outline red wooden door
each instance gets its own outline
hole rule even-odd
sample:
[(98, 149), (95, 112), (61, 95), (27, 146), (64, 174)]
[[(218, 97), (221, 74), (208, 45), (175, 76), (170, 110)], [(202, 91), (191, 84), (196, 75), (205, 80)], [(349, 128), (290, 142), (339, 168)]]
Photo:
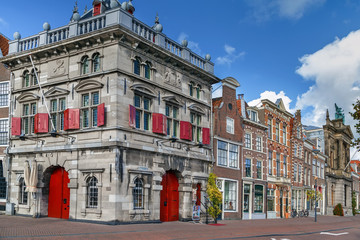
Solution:
[(49, 188), (48, 209), (48, 217), (60, 218), (67, 219), (69, 218), (70, 194), (70, 190), (68, 187), (69, 180), (68, 173), (62, 168), (57, 168), (52, 174), (50, 180)]
[(179, 194), (178, 189), (179, 185), (178, 180), (174, 173), (168, 172), (163, 176), (162, 181), (162, 183), (163, 189), (160, 194), (160, 220), (164, 222), (169, 221), (178, 221), (179, 219)]

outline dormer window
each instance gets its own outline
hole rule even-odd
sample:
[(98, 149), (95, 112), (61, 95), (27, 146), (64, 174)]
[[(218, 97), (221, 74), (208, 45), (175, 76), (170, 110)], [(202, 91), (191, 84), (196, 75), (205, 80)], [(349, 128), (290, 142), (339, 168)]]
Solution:
[(250, 120), (255, 121), (253, 122), (257, 122), (258, 120), (258, 113), (255, 111), (251, 110), (247, 110), (248, 115)]

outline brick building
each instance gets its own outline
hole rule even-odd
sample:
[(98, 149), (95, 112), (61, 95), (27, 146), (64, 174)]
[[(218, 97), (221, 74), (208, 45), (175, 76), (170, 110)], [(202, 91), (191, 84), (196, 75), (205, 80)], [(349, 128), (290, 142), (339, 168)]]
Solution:
[(244, 134), (244, 138), (242, 156), (243, 161), (242, 166), (242, 185), (243, 215), (243, 219), (265, 219), (267, 211), (267, 204), (266, 200), (267, 186), (268, 165), (267, 158), (267, 126), (261, 123), (258, 116), (258, 108), (248, 106), (244, 100), (244, 96), (240, 94), (240, 99), (237, 100), (239, 106), (241, 106), (241, 111), (243, 118)]
[(290, 158), (291, 154), (290, 143), (290, 122), (293, 115), (287, 111), (283, 103), (282, 99), (278, 99), (275, 103), (267, 99), (261, 100), (261, 105), (259, 108), (259, 118), (268, 128), (268, 137), (267, 141), (268, 155), (268, 171), (267, 212), (267, 218), (286, 218), (290, 216), (291, 196), (291, 162)]
[[(192, 207), (197, 199), (202, 200), (212, 162), (211, 129), (211, 85), (220, 81), (214, 74), (214, 66), (208, 54), (204, 59), (188, 49), (186, 39), (180, 45), (161, 32), (163, 28), (157, 16), (152, 28), (134, 17), (135, 8), (130, 1), (120, 4), (117, 0), (93, 1), (93, 8), (80, 15), (75, 5), (71, 19), (67, 25), (51, 30), (49, 23), (45, 23), (40, 33), (22, 39), (19, 33), (14, 33), (14, 40), (9, 42), (9, 55), (0, 59), (1, 63), (7, 64), (13, 76), (11, 94), (12, 109), (10, 161), (11, 161), (10, 200), (18, 214), (67, 218), (78, 220), (112, 222), (163, 221), (190, 220), (192, 216)], [(37, 177), (27, 178), (29, 170)]]
[(213, 148), (215, 160), (214, 167), (214, 172), (217, 176), (217, 185), (223, 195), (222, 214), (222, 218), (229, 219), (241, 219), (242, 207), (242, 199), (241, 195), (242, 187), (242, 160), (241, 156), (243, 137), (243, 121), (241, 114), (238, 110), (238, 105), (236, 97), (236, 88), (240, 86), (240, 85), (236, 79), (229, 77), (222, 80), (222, 97), (213, 99)]
[[(7, 170), (7, 166), (6, 147), (8, 146), (9, 126), (9, 89), (10, 71), (6, 65), (0, 63), (0, 212), (5, 210), (7, 192), (6, 191), (7, 180), (6, 182), (8, 172)], [(9, 39), (0, 33), (0, 57), (6, 56), (8, 53), (9, 44), (8, 43)]]

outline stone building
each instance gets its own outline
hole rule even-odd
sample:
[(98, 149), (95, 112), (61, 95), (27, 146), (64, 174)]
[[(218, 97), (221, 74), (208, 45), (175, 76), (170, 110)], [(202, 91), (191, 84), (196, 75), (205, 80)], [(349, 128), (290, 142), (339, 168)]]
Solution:
[[(6, 147), (8, 146), (9, 126), (9, 87), (10, 71), (6, 65), (0, 63), (0, 212), (5, 211), (6, 199), (7, 194), (6, 189), (7, 183), (6, 179), (8, 173), (7, 168)], [(6, 56), (8, 53), (9, 44), (8, 43), (9, 39), (0, 33), (0, 57)]]
[(267, 125), (268, 129), (267, 150), (268, 148), (268, 189), (267, 193), (268, 205), (267, 218), (286, 218), (290, 216), (291, 208), (290, 210), (291, 202), (291, 162), (290, 158), (291, 154), (290, 143), (290, 122), (292, 117), (291, 113), (287, 111), (283, 103), (282, 99), (278, 99), (275, 103), (267, 99), (261, 100), (261, 105), (258, 112), (260, 121)]
[[(241, 111), (243, 117), (244, 135), (242, 158), (243, 160), (242, 169), (243, 208), (243, 219), (265, 219), (267, 214), (267, 199), (266, 199), (267, 189), (268, 164), (267, 159), (267, 126), (260, 122), (258, 115), (258, 111), (257, 107), (250, 107), (244, 100), (244, 96), (242, 93), (237, 101), (239, 106), (241, 106), (240, 113)], [(268, 199), (270, 203), (273, 199)], [(271, 208), (273, 204), (269, 204)]]
[(14, 203), (17, 214), (63, 218), (87, 221), (116, 222), (189, 220), (192, 216), (193, 199), (202, 199), (212, 161), (211, 130), (211, 85), (220, 81), (214, 74), (214, 65), (210, 60), (210, 54), (203, 58), (188, 49), (186, 39), (180, 45), (161, 32), (163, 28), (157, 16), (153, 28), (133, 17), (135, 9), (131, 1), (120, 4), (117, 0), (93, 1), (93, 8), (80, 15), (76, 5), (68, 25), (51, 30), (49, 22), (43, 25), (43, 30), (38, 34), (22, 39), (19, 33), (14, 33), (14, 40), (9, 43), (9, 55), (0, 59), (1, 63), (7, 64), (11, 72), (11, 144), (9, 148), (10, 166), (10, 202)]
[(215, 159), (214, 168), (214, 172), (217, 176), (217, 185), (223, 195), (222, 212), (222, 218), (229, 219), (241, 219), (242, 215), (242, 205), (243, 200), (241, 196), (242, 186), (242, 168), (243, 163), (241, 154), (242, 150), (243, 134), (243, 121), (241, 114), (238, 110), (238, 104), (236, 98), (236, 90), (240, 85), (236, 79), (229, 77), (222, 80), (222, 97), (213, 99), (213, 132), (214, 136), (213, 141), (213, 147)]
[(303, 200), (306, 193), (304, 189), (304, 173), (309, 169), (305, 169), (305, 163), (304, 158), (305, 154), (304, 150), (303, 127), (301, 121), (301, 111), (297, 110), (295, 114), (294, 118), (291, 119), (290, 124), (291, 137), (290, 141), (292, 174), (291, 182), (292, 186), (292, 209), (299, 211), (304, 209)]
[(328, 158), (326, 170), (326, 183), (328, 188), (327, 195), (327, 214), (333, 215), (331, 214), (335, 206), (340, 203), (343, 207), (345, 215), (352, 215), (351, 204), (351, 198), (352, 180), (349, 163), (350, 161), (350, 147), (353, 136), (350, 126), (344, 124), (344, 119), (338, 118), (331, 120), (327, 111), (326, 118), (326, 123), (323, 127), (324, 131), (325, 154)]

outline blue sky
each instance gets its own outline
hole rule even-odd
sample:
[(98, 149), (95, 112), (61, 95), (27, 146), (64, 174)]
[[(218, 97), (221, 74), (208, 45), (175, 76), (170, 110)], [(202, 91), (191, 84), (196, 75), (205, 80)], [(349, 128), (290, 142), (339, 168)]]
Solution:
[[(134, 0), (135, 17), (149, 25), (153, 25), (155, 16), (159, 12), (160, 22), (164, 28), (163, 32), (171, 38), (180, 42), (185, 37), (189, 42), (189, 47), (201, 56), (210, 53), (215, 64), (215, 73), (220, 79), (232, 75), (242, 84), (237, 93), (245, 93), (245, 99), (249, 102), (260, 98), (260, 96), (274, 98), (281, 96), (286, 99), (290, 112), (297, 108), (302, 109), (304, 123), (322, 126), (324, 122), (326, 108), (329, 108), (331, 117), (334, 116), (334, 101), (348, 112), (351, 110), (351, 104), (360, 94), (359, 86), (360, 70), (360, 30), (360, 2), (356, 0), (242, 0), (204, 1)], [(10, 0), (3, 3), (0, 18), (0, 32), (11, 38), (15, 31), (19, 31), (23, 37), (35, 34), (42, 30), (42, 24), (47, 20), (53, 28), (68, 24), (74, 4), (74, 0), (50, 1), (40, 0), (33, 2), (18, 0), (14, 5)], [(91, 8), (92, 0), (79, 0), (79, 11), (82, 13), (86, 5)], [(353, 124), (349, 115), (346, 115), (347, 124)]]

